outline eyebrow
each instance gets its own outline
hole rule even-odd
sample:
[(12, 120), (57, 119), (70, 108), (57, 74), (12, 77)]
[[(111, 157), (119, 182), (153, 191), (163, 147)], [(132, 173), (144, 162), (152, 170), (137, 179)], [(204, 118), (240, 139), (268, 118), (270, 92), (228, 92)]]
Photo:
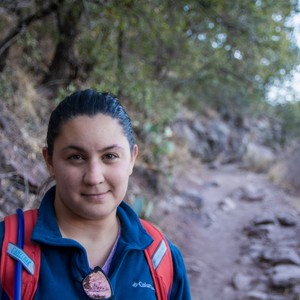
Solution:
[[(113, 145), (108, 146), (101, 149), (97, 150), (97, 152), (105, 152), (110, 150), (117, 149), (123, 150), (125, 149), (121, 146), (117, 144), (113, 144)], [(87, 151), (83, 148), (79, 146), (75, 145), (71, 145), (73, 144), (67, 146), (62, 149), (63, 151), (68, 150), (74, 150), (82, 152), (86, 152)]]

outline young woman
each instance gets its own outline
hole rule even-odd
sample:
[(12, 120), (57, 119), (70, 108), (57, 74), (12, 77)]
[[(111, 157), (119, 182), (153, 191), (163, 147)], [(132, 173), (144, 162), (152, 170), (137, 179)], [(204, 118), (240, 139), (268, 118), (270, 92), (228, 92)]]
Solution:
[[(138, 217), (130, 207), (123, 201), (138, 152), (138, 148), (134, 141), (133, 131), (130, 120), (122, 105), (111, 95), (90, 90), (76, 92), (63, 100), (51, 114), (47, 134), (47, 145), (42, 151), (50, 175), (56, 183), (44, 196), (38, 211), (38, 217), (31, 236), (32, 241), (41, 247), (41, 259), (38, 283), (34, 298), (51, 300), (88, 299), (152, 300), (157, 299), (154, 283), (144, 251), (154, 240), (145, 230)], [(186, 271), (182, 257), (179, 251), (172, 243), (168, 242), (171, 251), (173, 264), (173, 277), (172, 288), (169, 292), (169, 299), (178, 300), (190, 300), (190, 294)], [(5, 224), (0, 222), (0, 242), (4, 240)]]

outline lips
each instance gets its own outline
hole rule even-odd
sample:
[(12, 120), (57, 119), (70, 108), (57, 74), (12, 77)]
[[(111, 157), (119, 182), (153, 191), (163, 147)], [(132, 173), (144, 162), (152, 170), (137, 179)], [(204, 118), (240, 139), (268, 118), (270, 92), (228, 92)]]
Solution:
[(85, 198), (95, 201), (103, 200), (108, 194), (110, 192), (108, 191), (104, 192), (96, 193), (81, 193), (81, 195)]

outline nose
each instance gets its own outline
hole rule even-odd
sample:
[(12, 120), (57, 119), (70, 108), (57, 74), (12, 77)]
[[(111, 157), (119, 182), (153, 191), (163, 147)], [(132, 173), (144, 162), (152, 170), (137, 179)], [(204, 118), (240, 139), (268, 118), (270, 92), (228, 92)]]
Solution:
[(100, 184), (104, 182), (104, 169), (99, 162), (95, 162), (93, 161), (88, 164), (84, 174), (83, 179), (84, 183), (88, 185), (95, 185)]

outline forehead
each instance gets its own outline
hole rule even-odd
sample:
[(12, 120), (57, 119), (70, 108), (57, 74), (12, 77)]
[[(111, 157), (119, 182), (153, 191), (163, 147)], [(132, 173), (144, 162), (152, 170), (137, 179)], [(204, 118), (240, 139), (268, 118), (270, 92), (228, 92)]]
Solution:
[(104, 143), (128, 141), (124, 133), (123, 134), (123, 129), (118, 120), (106, 115), (102, 114), (98, 114), (94, 116), (88, 116), (84, 115), (80, 116), (77, 116), (66, 121), (61, 127), (57, 140), (62, 141), (66, 143), (71, 141), (74, 142), (74, 140), (79, 143), (85, 143), (90, 144), (93, 142), (102, 142)]

